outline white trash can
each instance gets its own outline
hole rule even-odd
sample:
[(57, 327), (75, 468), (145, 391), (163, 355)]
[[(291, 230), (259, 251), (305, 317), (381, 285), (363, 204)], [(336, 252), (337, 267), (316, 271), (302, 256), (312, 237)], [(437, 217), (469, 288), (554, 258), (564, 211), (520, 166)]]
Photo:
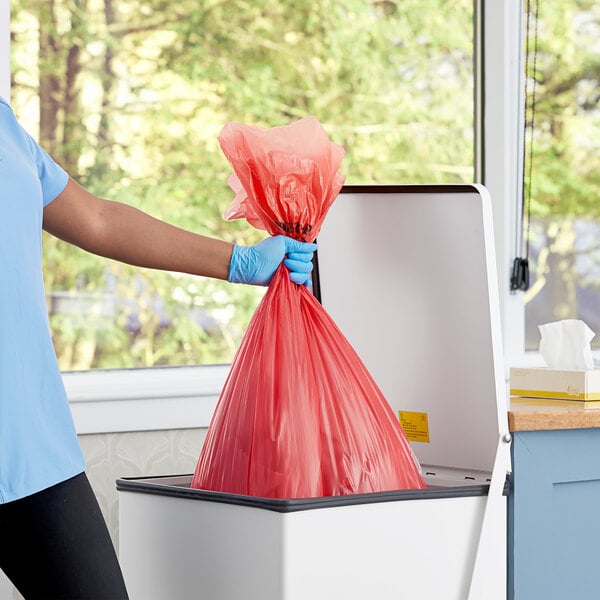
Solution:
[(428, 489), (312, 499), (276, 500), (189, 489), (190, 475), (119, 480), (120, 559), (132, 600), (400, 600), (506, 600), (506, 479), (511, 467), (491, 205), (486, 189), (476, 185), (449, 186), (346, 186), (331, 208), (318, 239), (318, 264), (314, 284), (315, 292), (370, 371), (401, 421), (423, 468)]

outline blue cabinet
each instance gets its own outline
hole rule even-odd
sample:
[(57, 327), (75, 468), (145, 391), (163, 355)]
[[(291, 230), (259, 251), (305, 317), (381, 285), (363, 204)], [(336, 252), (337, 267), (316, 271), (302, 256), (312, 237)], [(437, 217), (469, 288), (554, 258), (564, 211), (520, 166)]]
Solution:
[(512, 455), (512, 490), (508, 503), (508, 600), (600, 600), (600, 428), (513, 432)]

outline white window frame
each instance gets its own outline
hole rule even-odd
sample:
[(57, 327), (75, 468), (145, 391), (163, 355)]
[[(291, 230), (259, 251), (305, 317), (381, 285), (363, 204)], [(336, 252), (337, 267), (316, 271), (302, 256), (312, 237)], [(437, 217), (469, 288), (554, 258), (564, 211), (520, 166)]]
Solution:
[(525, 354), (525, 316), (524, 297), (522, 292), (511, 293), (509, 284), (517, 245), (517, 225), (520, 221), (519, 208), (522, 189), (522, 153), (523, 143), (522, 122), (524, 109), (523, 50), (523, 0), (481, 0), (482, 19), (483, 89), (482, 111), (483, 115), (482, 135), (483, 167), (482, 181), (490, 193), (493, 203), (494, 221), (506, 374), (508, 379), (508, 368), (528, 362), (532, 365), (538, 363), (538, 357)]
[[(478, 15), (482, 20), (482, 34), (479, 39), (482, 54), (483, 80), (482, 85), (483, 97), (480, 107), (483, 158), (481, 180), (490, 192), (494, 205), (495, 233), (506, 367), (522, 362), (524, 355), (524, 307), (522, 293), (511, 294), (508, 285), (514, 256), (518, 201), (520, 194), (520, 126), (523, 102), (521, 72), (522, 0), (480, 0)], [(198, 427), (207, 427), (229, 369), (228, 365), (213, 366), (171, 367), (64, 373), (63, 377), (77, 429), (79, 434)], [(0, 96), (10, 99), (10, 0), (0, 0)]]
[(101, 370), (62, 373), (77, 431), (81, 434), (134, 431), (179, 429), (207, 427), (209, 423), (231, 365), (201, 365), (192, 367), (182, 366), (133, 369)]

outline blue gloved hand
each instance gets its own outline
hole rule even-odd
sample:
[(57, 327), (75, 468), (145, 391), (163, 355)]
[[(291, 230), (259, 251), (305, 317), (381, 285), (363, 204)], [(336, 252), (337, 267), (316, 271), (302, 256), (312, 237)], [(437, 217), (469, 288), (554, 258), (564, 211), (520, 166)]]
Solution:
[(313, 267), (311, 260), (318, 245), (311, 243), (300, 242), (286, 236), (279, 235), (267, 238), (253, 246), (245, 246), (235, 245), (233, 251), (229, 270), (228, 281), (235, 283), (243, 283), (259, 285), (268, 285), (272, 277), (282, 260), (290, 272), (290, 279), (295, 283), (302, 285), (309, 285), (309, 277)]

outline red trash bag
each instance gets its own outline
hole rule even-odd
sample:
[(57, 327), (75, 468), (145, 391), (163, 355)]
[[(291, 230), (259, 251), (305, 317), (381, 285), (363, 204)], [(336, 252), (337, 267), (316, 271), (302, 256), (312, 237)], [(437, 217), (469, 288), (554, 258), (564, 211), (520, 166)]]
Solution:
[[(392, 409), (351, 345), (307, 287), (291, 283), (287, 269), (281, 264), (251, 320), (234, 359), (202, 447), (191, 484), (193, 488), (269, 498), (303, 498), (425, 488), (419, 465)], [(338, 172), (345, 150), (330, 141), (316, 118), (307, 117), (290, 125), (265, 130), (234, 123), (227, 124), (218, 139), (235, 172), (228, 181), (237, 194), (225, 218), (246, 218), (249, 223), (274, 235), (284, 234), (306, 242), (315, 240), (328, 210), (345, 180)]]

